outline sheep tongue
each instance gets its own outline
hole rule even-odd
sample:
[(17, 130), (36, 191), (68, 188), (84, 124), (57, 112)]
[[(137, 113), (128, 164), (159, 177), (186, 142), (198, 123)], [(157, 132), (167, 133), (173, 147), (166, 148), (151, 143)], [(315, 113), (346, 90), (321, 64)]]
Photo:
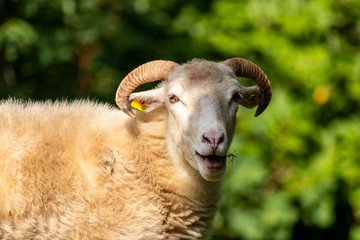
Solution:
[(209, 169), (221, 169), (225, 164), (225, 156), (209, 155), (211, 156), (204, 156), (204, 165)]

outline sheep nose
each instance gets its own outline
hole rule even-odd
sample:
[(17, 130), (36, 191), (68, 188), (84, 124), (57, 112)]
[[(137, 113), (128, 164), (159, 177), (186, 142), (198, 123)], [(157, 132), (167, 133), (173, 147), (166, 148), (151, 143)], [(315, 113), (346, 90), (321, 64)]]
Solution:
[(223, 143), (225, 138), (225, 134), (222, 132), (205, 132), (202, 137), (202, 141), (208, 146), (213, 149), (214, 153), (216, 151), (219, 146), (219, 145)]

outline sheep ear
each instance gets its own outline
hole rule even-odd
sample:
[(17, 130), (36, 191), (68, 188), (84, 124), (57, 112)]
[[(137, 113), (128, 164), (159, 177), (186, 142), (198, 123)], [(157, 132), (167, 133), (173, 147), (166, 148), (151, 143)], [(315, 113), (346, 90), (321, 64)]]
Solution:
[(239, 100), (239, 104), (240, 104), (248, 108), (252, 108), (257, 107), (260, 101), (260, 91), (258, 87), (257, 86), (253, 86), (251, 87), (242, 87), (242, 88), (239, 92), (239, 93), (242, 97), (243, 98)]
[(142, 112), (148, 113), (160, 107), (164, 106), (163, 88), (157, 88), (157, 89), (145, 91), (144, 92), (132, 93), (129, 98), (132, 107)]

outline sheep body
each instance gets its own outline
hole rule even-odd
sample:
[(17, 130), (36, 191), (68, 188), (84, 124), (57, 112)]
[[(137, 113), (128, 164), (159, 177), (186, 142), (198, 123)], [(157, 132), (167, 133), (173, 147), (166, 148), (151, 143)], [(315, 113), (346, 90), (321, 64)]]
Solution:
[[(257, 66), (246, 59), (233, 58), (219, 63), (196, 59), (183, 65), (168, 61), (153, 61), (142, 65), (132, 71), (123, 79), (116, 93), (116, 102), (122, 112), (107, 105), (86, 100), (82, 101), (32, 102), (26, 103), (11, 99), (0, 102), (0, 239), (191, 239), (208, 239), (220, 194), (221, 181), (226, 169), (226, 156), (235, 132), (236, 114), (239, 104), (251, 109), (258, 105), (255, 116), (262, 113), (268, 105), (271, 98), (271, 86), (266, 74)], [(167, 80), (156, 89), (132, 94), (133, 90), (139, 85), (161, 79)], [(251, 78), (258, 87), (242, 87), (235, 76)], [(146, 103), (146, 110), (134, 112), (130, 104), (134, 100)]]
[(204, 238), (208, 236), (219, 195), (220, 182), (208, 182), (199, 176), (191, 176), (177, 169), (168, 159), (166, 148), (167, 115), (163, 108), (147, 115), (152, 120), (133, 121), (120, 111), (109, 106), (88, 101), (63, 102), (25, 103), (13, 100), (6, 100), (0, 106), (0, 221), (0, 239), (185, 239)]

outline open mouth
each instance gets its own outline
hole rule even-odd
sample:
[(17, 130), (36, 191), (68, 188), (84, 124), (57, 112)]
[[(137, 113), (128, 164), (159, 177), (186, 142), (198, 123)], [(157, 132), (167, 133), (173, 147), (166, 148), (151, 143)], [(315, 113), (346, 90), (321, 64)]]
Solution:
[(205, 156), (201, 155), (196, 152), (196, 156), (200, 162), (203, 167), (209, 172), (214, 173), (218, 172), (223, 169), (226, 165), (226, 156), (222, 156), (214, 155)]

